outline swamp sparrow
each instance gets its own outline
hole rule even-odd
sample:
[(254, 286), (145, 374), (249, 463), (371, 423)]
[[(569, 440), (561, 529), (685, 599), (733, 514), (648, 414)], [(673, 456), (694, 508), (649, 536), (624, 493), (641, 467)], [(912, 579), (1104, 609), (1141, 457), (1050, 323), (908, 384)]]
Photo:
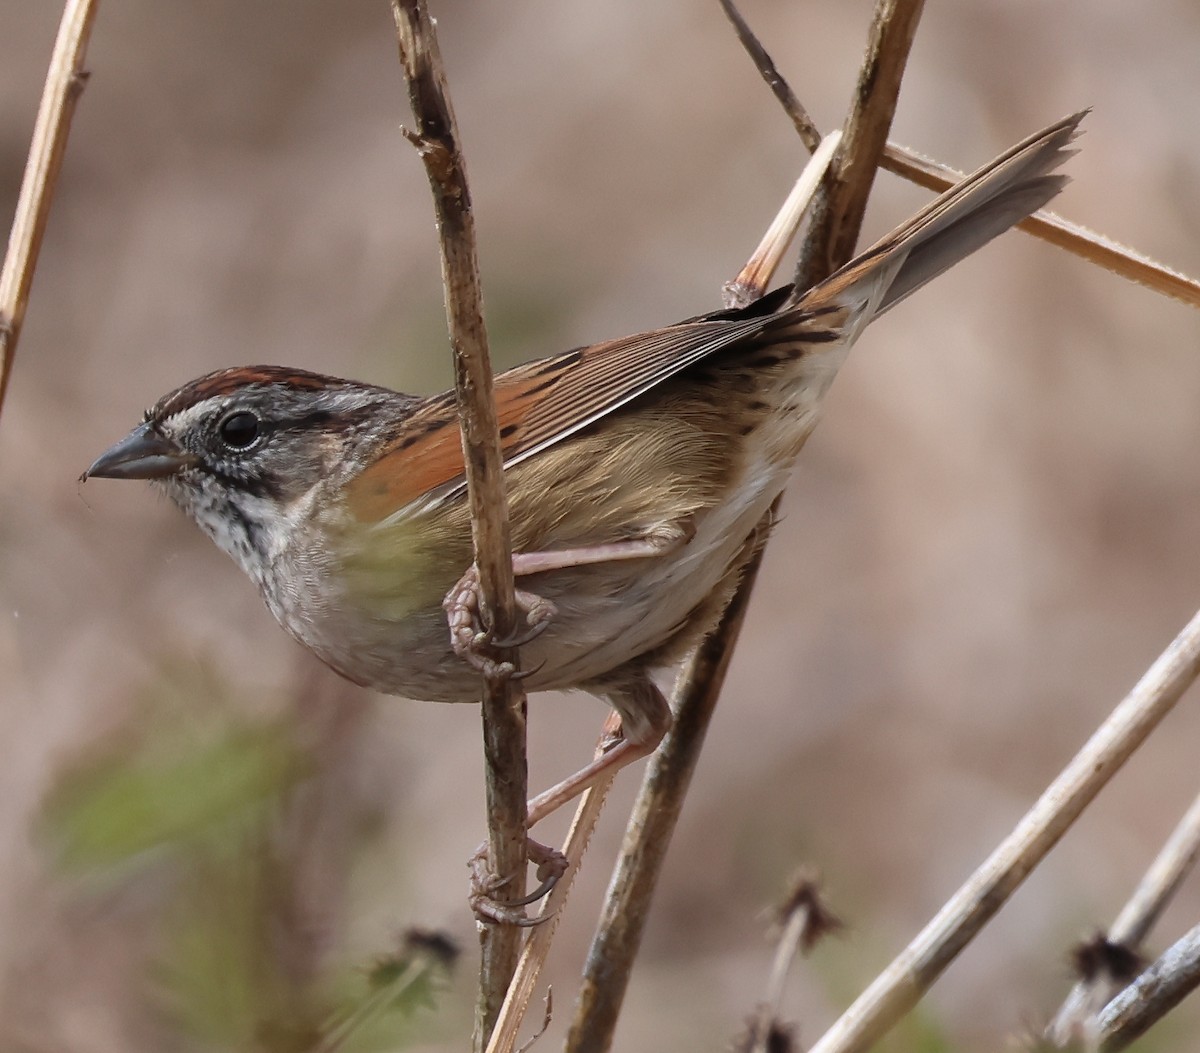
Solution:
[[(736, 584), (739, 553), (782, 488), (851, 344), (871, 320), (1053, 198), (1067, 179), (1050, 173), (1068, 157), (1081, 113), (1048, 127), (974, 173), (825, 281), (805, 291), (784, 287), (747, 306), (528, 362), (495, 377), (520, 602), (539, 633), (523, 647), (530, 689), (580, 688), (603, 697), (621, 715), (626, 741), (530, 808), (531, 823), (607, 769), (652, 751), (670, 724), (671, 712), (650, 674), (680, 657), (710, 629)], [(254, 580), (277, 621), (332, 668), (357, 684), (416, 699), (466, 703), (479, 697), (479, 672), (461, 657), (476, 632), (471, 533), (454, 393), (425, 398), (284, 367), (252, 366), (213, 372), (163, 397), (131, 433), (101, 456), (83, 476), (153, 480)]]

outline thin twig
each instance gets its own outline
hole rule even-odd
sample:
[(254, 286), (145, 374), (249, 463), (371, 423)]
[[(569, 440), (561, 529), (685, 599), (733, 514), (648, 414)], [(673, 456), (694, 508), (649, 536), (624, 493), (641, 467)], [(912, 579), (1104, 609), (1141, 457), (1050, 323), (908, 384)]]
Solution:
[[(473, 217), (463, 158), (436, 35), (423, 0), (393, 0), (392, 5), (416, 130), (407, 134), (421, 155), (432, 189), (441, 244), (442, 266), (477, 565), (483, 600), (498, 638), (511, 637), (516, 625), (510, 534), (497, 419), (482, 306)], [(498, 890), (497, 897), (513, 902), (523, 896), (525, 881), (527, 784), (524, 693), (511, 678), (500, 676), (485, 678), (483, 717), (490, 861), (496, 873), (508, 879)], [(482, 961), (474, 1047), (483, 1050), (515, 968), (523, 934), (515, 926), (481, 926)], [(515, 667), (516, 653), (500, 651), (496, 658)]]
[(743, 46), (750, 56), (762, 76), (792, 121), (799, 137), (810, 153), (815, 153), (823, 138), (814, 122), (764, 47), (753, 32), (732, 0), (719, 0), (726, 15), (733, 25)]
[(797, 953), (807, 955), (822, 937), (841, 927), (842, 923), (822, 901), (818, 875), (804, 867), (793, 880), (784, 904), (777, 912), (777, 921), (781, 928), (767, 989), (767, 994), (751, 1024), (751, 1032), (748, 1043), (749, 1053), (770, 1053), (772, 1039), (785, 1030), (780, 1011), (788, 976)]
[(767, 996), (760, 1007), (752, 1053), (768, 1053), (768, 1044), (773, 1027), (779, 1023), (780, 1010), (788, 976), (795, 958), (800, 949), (802, 939), (807, 922), (805, 909), (793, 913), (784, 928), (778, 941), (769, 979)]
[(86, 49), (96, 14), (98, 0), (67, 0), (50, 61), (4, 261), (0, 274), (0, 405), (2, 409), (57, 179), (62, 166), (72, 115), (89, 75), (83, 68)]
[[(1136, 952), (1200, 855), (1200, 795), (1193, 802), (1139, 883), (1136, 890), (1119, 913), (1106, 934), (1108, 941)], [(1090, 1026), (1095, 1011), (1112, 997), (1113, 992), (1105, 977), (1097, 976), (1091, 980), (1077, 983), (1046, 1030), (1047, 1040), (1063, 1047), (1073, 1040), (1081, 1029)]]
[(852, 1053), (866, 1049), (912, 1008), (962, 948), (985, 925), (1125, 761), (1172, 708), (1200, 671), (1200, 613), (1196, 615), (1082, 748), (1009, 835), (928, 924), (812, 1048), (810, 1053)]
[[(778, 500), (760, 525), (748, 549), (742, 580), (718, 625), (681, 672), (674, 697), (675, 725), (651, 760), (634, 807), (587, 962), (574, 1017), (565, 1047), (566, 1053), (602, 1053), (609, 1048), (658, 877), (740, 630), (761, 560), (762, 545), (777, 509)], [(850, 237), (843, 257), (811, 236), (806, 241), (830, 266), (850, 259), (871, 183), (859, 175), (864, 165), (875, 166), (893, 115), (904, 65), (922, 0), (879, 0), (866, 60), (846, 129), (855, 128), (855, 136), (846, 135), (839, 147), (846, 173), (843, 180), (864, 196), (860, 202), (843, 193), (825, 207), (832, 217), (837, 209), (850, 208), (859, 218), (827, 225)], [(865, 106), (874, 112), (869, 122), (859, 113)]]
[[(543, 902), (538, 917), (541, 923), (531, 929), (522, 950), (520, 960), (487, 1048), (487, 1053), (512, 1053), (521, 1026), (530, 1004), (557, 927), (559, 918), (602, 810), (614, 775), (607, 775), (587, 790), (581, 797), (562, 849), (568, 863), (567, 869)], [(605, 722), (597, 745), (596, 756), (600, 756), (609, 745), (620, 726), (619, 717), (613, 712)]]
[(1101, 1053), (1115, 1053), (1126, 1048), (1200, 985), (1200, 926), (1196, 926), (1175, 943), (1104, 1009), (1098, 1021), (1098, 1033)]

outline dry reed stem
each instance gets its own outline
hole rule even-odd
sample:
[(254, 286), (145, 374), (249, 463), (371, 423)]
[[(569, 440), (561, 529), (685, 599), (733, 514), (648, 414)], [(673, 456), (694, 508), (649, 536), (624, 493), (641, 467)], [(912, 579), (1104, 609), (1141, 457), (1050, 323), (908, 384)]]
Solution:
[(926, 926), (811, 1049), (809, 1053), (856, 1053), (867, 1049), (910, 1010), (965, 945), (986, 924), (1125, 761), (1173, 707), (1200, 670), (1200, 613), (1196, 615), (1082, 748), (1010, 834)]
[[(609, 1048), (640, 941), (652, 895), (740, 630), (761, 559), (761, 545), (756, 538), (747, 557), (742, 582), (716, 628), (681, 672), (674, 699), (675, 725), (649, 763), (628, 827), (586, 965), (575, 1014), (565, 1048), (568, 1053), (601, 1053)], [(865, 59), (843, 137), (835, 158), (842, 158), (838, 193), (824, 204), (823, 234), (811, 232), (806, 240), (810, 256), (833, 267), (851, 258), (871, 180), (893, 114), (906, 60), (922, 5), (921, 0), (878, 0)], [(813, 282), (823, 277), (820, 261), (809, 264)], [(776, 506), (760, 525), (759, 537), (765, 538)], [(833, 237), (836, 230), (842, 249), (834, 250), (821, 239)]]
[[(578, 807), (564, 850), (570, 865), (539, 914), (540, 918), (555, 918), (532, 930), (521, 956), (521, 960), (488, 1048), (488, 1053), (510, 1053), (533, 994), (533, 989), (547, 954), (557, 920), (555, 912), (566, 896), (576, 869), (599, 816), (611, 779), (607, 779), (585, 796)], [(840, 137), (839, 133), (832, 133), (806, 167), (749, 261), (725, 289), (725, 306), (741, 306), (763, 295), (800, 224), (808, 202), (817, 188)], [(601, 734), (602, 744), (616, 730), (611, 716)]]
[(57, 180), (62, 166), (72, 115), (88, 76), (82, 67), (99, 0), (67, 0), (50, 61), (4, 261), (0, 274), (0, 411), (3, 405)]
[[(473, 217), (466, 173), (437, 39), (424, 0), (392, 0), (397, 36), (416, 128), (407, 134), (423, 160), (433, 195), (439, 233), (443, 278), (477, 564), (482, 595), (497, 637), (510, 637), (517, 625), (507, 503), (492, 378), (483, 313)], [(512, 902), (524, 895), (526, 860), (526, 819), (527, 783), (524, 691), (507, 676), (485, 678), (482, 710), (490, 864), (496, 873), (509, 879), (496, 893), (498, 899)], [(484, 1048), (516, 966), (523, 933), (514, 926), (480, 925), (481, 969), (474, 1042), (477, 1051)], [(515, 652), (499, 651), (496, 659), (515, 663)]]
[(765, 293), (799, 227), (803, 217), (818, 187), (841, 140), (841, 133), (836, 131), (829, 134), (818, 147), (756, 249), (746, 264), (735, 278), (726, 284), (723, 291), (725, 306), (730, 308), (748, 305)]
[[(1200, 855), (1200, 795), (1192, 803), (1105, 935), (1110, 942), (1136, 952)], [(1046, 1040), (1065, 1047), (1095, 1022), (1095, 1010), (1110, 1000), (1114, 992), (1106, 977), (1100, 976), (1077, 983), (1046, 1030)]]

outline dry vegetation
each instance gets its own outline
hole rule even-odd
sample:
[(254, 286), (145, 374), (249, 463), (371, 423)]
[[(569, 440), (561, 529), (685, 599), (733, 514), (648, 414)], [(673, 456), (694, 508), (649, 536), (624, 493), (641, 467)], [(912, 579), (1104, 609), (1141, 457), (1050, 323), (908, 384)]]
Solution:
[[(176, 513), (139, 487), (74, 486), (76, 475), (161, 392), (202, 371), (237, 362), (286, 362), (428, 392), (451, 381), (425, 177), (396, 126), (407, 117), (386, 3), (293, 1), (285, 19), (269, 5), (108, 2), (97, 25), (80, 109), (0, 429), (0, 742), (0, 1049), (94, 1053), (135, 1049), (302, 1048), (310, 1032), (332, 1033), (325, 1005), (357, 1006), (355, 1048), (395, 1048), (362, 1024), (384, 998), (442, 990), (403, 1030), (409, 1049), (465, 1049), (474, 983), (472, 967), (404, 966), (406, 926), (443, 929), (471, 948), (464, 861), (484, 833), (477, 711), (371, 699), (317, 667), (278, 631), (245, 580)], [(840, 378), (790, 491), (661, 887), (618, 1037), (619, 1049), (719, 1049), (763, 994), (770, 957), (760, 913), (801, 860), (818, 864), (847, 931), (797, 972), (782, 1009), (809, 1043), (982, 859), (1200, 603), (1196, 315), (1026, 238), (1012, 236), (926, 290), (871, 331)], [(447, 4), (436, 12), (472, 173), (494, 357), (504, 363), (710, 309), (800, 168), (804, 155), (714, 5)], [(1200, 16), (1188, 0), (1022, 6), (974, 0), (925, 12), (892, 137), (968, 169), (1048, 120), (1088, 104), (1095, 107), (1060, 210), (1191, 272), (1200, 272), (1195, 62)], [(1052, 1013), (1070, 985), (1068, 947), (1112, 916), (1195, 792), (1198, 718), (1186, 701), (986, 933), (946, 975), (893, 1048), (985, 1050)], [(869, 4), (750, 4), (745, 11), (823, 127), (841, 120), (863, 41)], [(57, 5), (0, 0), (0, 197), (11, 211), (57, 17)], [(561, 927), (549, 969), (560, 1003), (544, 1045), (557, 1046), (636, 776), (624, 773)], [(531, 701), (531, 785), (572, 771), (589, 751), (602, 710), (584, 698)], [(880, 176), (867, 230), (884, 230), (925, 195)], [(1150, 949), (1159, 951), (1200, 909), (1193, 881), (1170, 909)], [(1160, 1029), (1160, 1048), (1187, 1048), (1200, 1018), (1186, 1005)]]

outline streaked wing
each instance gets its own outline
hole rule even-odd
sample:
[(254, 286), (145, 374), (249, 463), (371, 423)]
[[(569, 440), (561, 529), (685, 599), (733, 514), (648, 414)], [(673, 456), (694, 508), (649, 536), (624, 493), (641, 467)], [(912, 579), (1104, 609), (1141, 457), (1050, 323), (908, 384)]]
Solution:
[[(756, 303), (742, 313), (732, 312), (598, 344), (521, 365), (497, 376), (495, 389), (503, 454), (508, 468), (593, 423), (705, 357), (762, 333), (773, 318)], [(427, 402), (409, 419), (389, 450), (350, 485), (350, 500), (359, 521), (380, 522), (399, 514), (422, 498), (435, 503), (465, 488), (463, 457), (453, 395), (447, 393)]]

